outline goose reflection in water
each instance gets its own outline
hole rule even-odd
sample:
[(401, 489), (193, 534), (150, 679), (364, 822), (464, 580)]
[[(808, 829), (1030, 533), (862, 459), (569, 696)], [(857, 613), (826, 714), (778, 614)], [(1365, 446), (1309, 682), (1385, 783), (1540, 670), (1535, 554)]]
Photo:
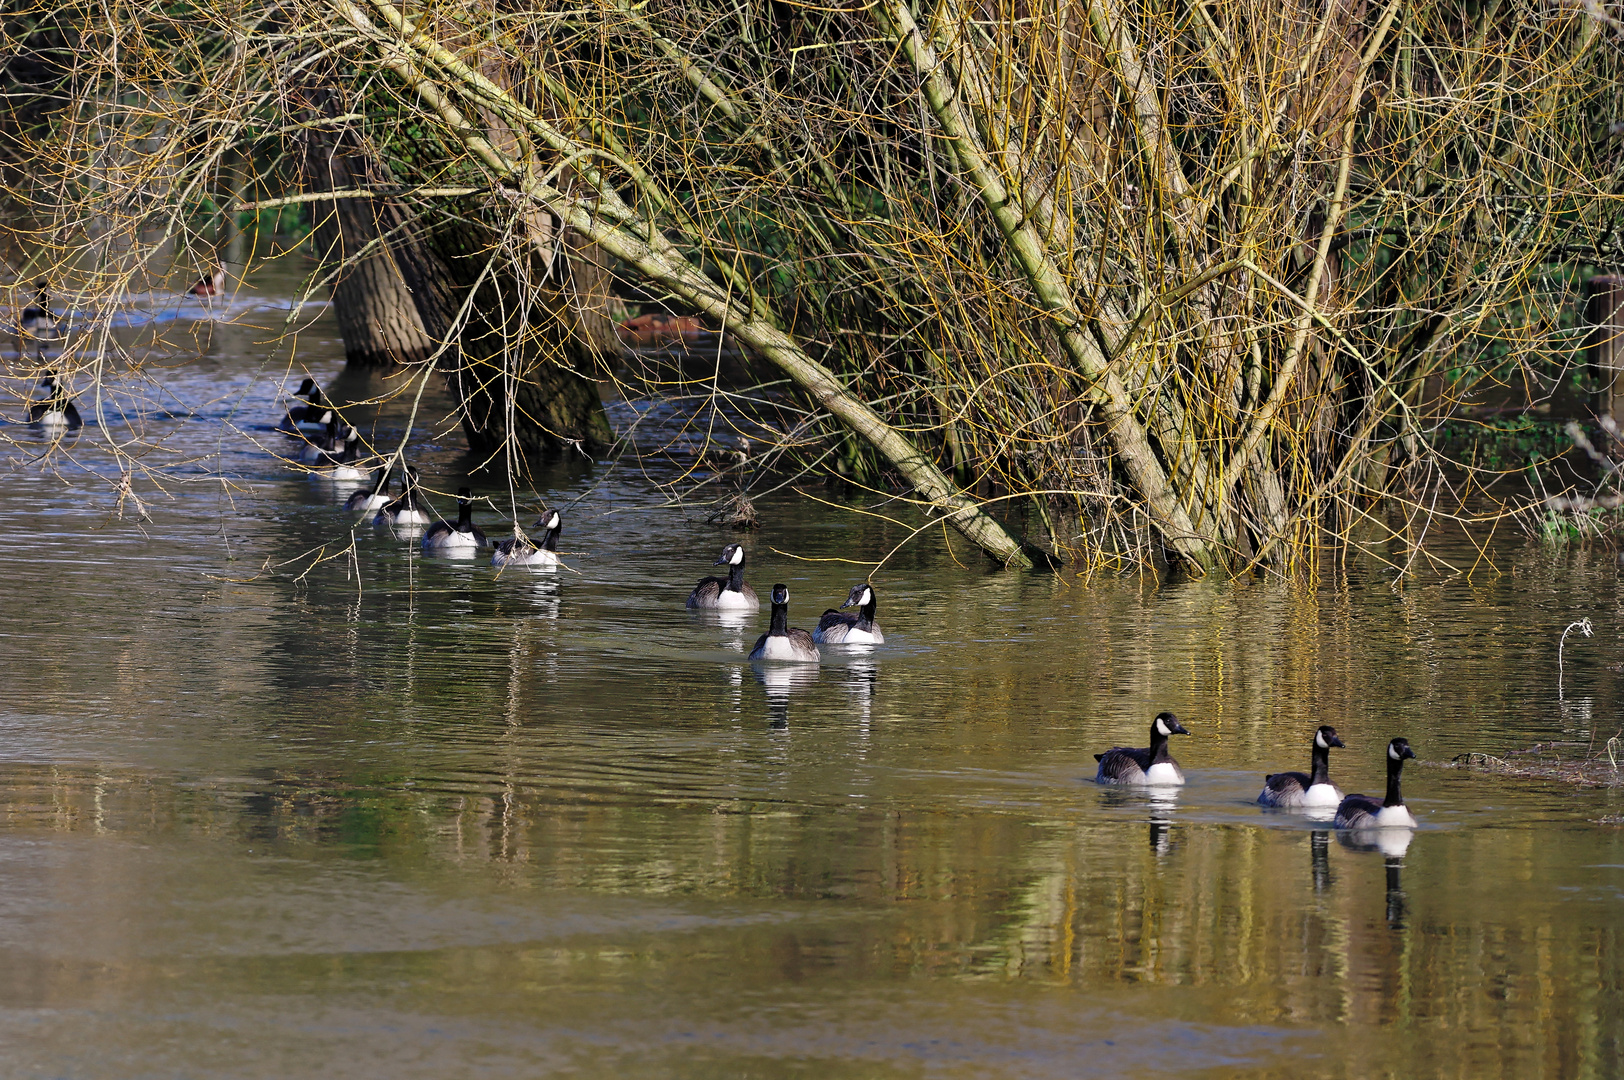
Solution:
[(1149, 848), (1158, 859), (1170, 854), (1175, 847), (1172, 826), (1180, 788), (1150, 788), (1146, 793), (1150, 811)]
[(756, 661), (750, 665), (757, 682), (765, 689), (768, 708), (769, 726), (776, 730), (788, 729), (788, 708), (790, 697), (816, 684), (822, 669), (814, 664), (786, 664)]
[(878, 674), (878, 666), (872, 659), (858, 659), (848, 664), (846, 670), (846, 684), (853, 700), (851, 712), (858, 720), (860, 730), (866, 735), (869, 728)]
[(1337, 830), (1338, 843), (1349, 850), (1368, 852), (1378, 852), (1390, 858), (1403, 858), (1413, 838), (1414, 829), (1405, 827), (1388, 827), (1384, 828), (1362, 828)]
[(1395, 930), (1405, 929), (1406, 901), (1401, 882), (1403, 862), (1402, 856), (1390, 856), (1385, 859), (1386, 891), (1386, 917), (1390, 927)]
[(1405, 827), (1347, 829), (1338, 831), (1337, 838), (1340, 845), (1351, 850), (1365, 852), (1379, 852), (1384, 858), (1386, 885), (1386, 919), (1391, 929), (1400, 930), (1405, 928), (1406, 900), (1402, 887), (1402, 870), (1406, 853), (1414, 834), (1414, 829)]
[(1169, 854), (1177, 847), (1173, 826), (1181, 788), (1172, 786), (1164, 787), (1117, 787), (1100, 788), (1101, 805), (1108, 807), (1144, 807), (1148, 812), (1149, 825), (1148, 842), (1150, 851), (1159, 859)]
[(1316, 830), (1310, 835), (1313, 890), (1317, 894), (1324, 894), (1329, 890), (1333, 882), (1328, 857), (1330, 834), (1327, 830)]
[(742, 633), (756, 618), (756, 612), (736, 609), (709, 609), (702, 617), (715, 623), (719, 627), (734, 632), (738, 637), (738, 648), (743, 649)]
[(542, 618), (556, 620), (559, 615), (561, 592), (560, 580), (554, 574), (551, 567), (534, 567), (519, 566), (505, 568), (505, 572), (521, 584), (522, 591), (534, 605), (534, 616)]

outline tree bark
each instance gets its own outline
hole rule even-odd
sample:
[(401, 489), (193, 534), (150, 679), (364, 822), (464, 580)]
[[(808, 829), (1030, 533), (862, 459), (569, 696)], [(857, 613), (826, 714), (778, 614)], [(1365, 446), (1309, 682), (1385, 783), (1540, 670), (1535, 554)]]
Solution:
[[(594, 356), (595, 342), (586, 339), (592, 325), (563, 305), (535, 304), (518, 279), (520, 271), (536, 272), (533, 258), (487, 273), (490, 260), (503, 260), (496, 231), (480, 218), (484, 208), (476, 204), (437, 226), (401, 219), (395, 221), (403, 239), (394, 246), (396, 258), (429, 337), (450, 343), (438, 360), (455, 401), (470, 450), (488, 461), (499, 455), (510, 441), (525, 456), (574, 448), (590, 454), (608, 447), (614, 441), (596, 384), (574, 367)], [(571, 248), (551, 270), (586, 279), (602, 271), (590, 255)], [(608, 295), (602, 282), (590, 286), (597, 294)]]
[[(424, 362), (434, 351), (434, 341), (429, 337), (379, 220), (398, 220), (398, 215), (379, 206), (385, 199), (345, 198), (313, 205), (313, 242), (321, 274), (337, 273), (332, 285), (334, 311), (345, 346), (347, 362), (358, 367), (375, 368)], [(392, 182), (382, 164), (356, 146), (346, 132), (317, 128), (306, 134), (301, 162), (304, 184), (311, 191), (339, 191), (368, 188)], [(317, 114), (334, 114), (331, 92), (316, 90)]]

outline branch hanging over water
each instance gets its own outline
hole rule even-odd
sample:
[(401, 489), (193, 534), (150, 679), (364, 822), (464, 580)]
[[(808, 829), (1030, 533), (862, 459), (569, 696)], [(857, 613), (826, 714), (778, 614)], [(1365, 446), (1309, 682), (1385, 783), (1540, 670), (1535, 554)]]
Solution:
[(412, 88), (455, 136), (488, 167), (592, 241), (713, 318), (779, 368), (833, 416), (866, 441), (908, 481), (929, 506), (1001, 565), (1032, 566), (1018, 541), (962, 492), (919, 448), (843, 387), (834, 374), (811, 358), (795, 339), (712, 282), (659, 230), (628, 206), (602, 175), (591, 171), (584, 177), (596, 190), (591, 204), (539, 179), (549, 172), (540, 161), (516, 161), (493, 146), (455, 105), (446, 85), (424, 73), (430, 63), (479, 98), (482, 104), (497, 104), (504, 114), (522, 118), (529, 130), (542, 134), (552, 149), (582, 161), (593, 154), (494, 85), (435, 49), (418, 50), (425, 36), (390, 3), (372, 0), (372, 5), (402, 37), (384, 34), (358, 4), (336, 0), (334, 8), (372, 39), (387, 66)]

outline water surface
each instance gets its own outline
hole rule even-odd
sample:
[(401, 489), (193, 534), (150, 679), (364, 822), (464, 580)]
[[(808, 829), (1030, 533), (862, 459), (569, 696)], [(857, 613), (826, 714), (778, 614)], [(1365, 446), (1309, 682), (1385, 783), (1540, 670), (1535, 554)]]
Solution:
[[(906, 527), (781, 494), (762, 499), (762, 531), (740, 536), (704, 525), (706, 508), (673, 503), (666, 485), (687, 465), (564, 461), (539, 467), (534, 495), (487, 476), (470, 482), (500, 507), (566, 506), (567, 570), (547, 576), (419, 555), (413, 540), (350, 521), (331, 488), (275, 461), (276, 389), (309, 371), (354, 399), (391, 390), (387, 381), (340, 375), (342, 350), (324, 318), (300, 335), (296, 363), (268, 344), (293, 283), (271, 275), (241, 325), (176, 320), (174, 362), (146, 392), (113, 396), (73, 446), (50, 454), (25, 427), (5, 428), (5, 621), (0, 642), (0, 1043), (9, 1075), (49, 1077), (1154, 1077), (1616, 1077), (1624, 1022), (1619, 935), (1624, 865), (1618, 792), (1494, 778), (1443, 767), (1456, 755), (1555, 741), (1601, 746), (1617, 732), (1620, 583), (1610, 552), (1549, 553), (1504, 536), (1472, 575), (1398, 577), (1375, 560), (1355, 558), (1312, 583), (1181, 581), (991, 572), (961, 543), (926, 533), (875, 575), (886, 647), (828, 651), (818, 669), (793, 675), (744, 661), (765, 615), (733, 624), (683, 610), (683, 597), (729, 539), (745, 542), (756, 588), (786, 581), (803, 627), (907, 535)], [(1332, 773), (1345, 789), (1381, 793), (1384, 741), (1405, 734), (1418, 752), (1405, 787), (1421, 826), (1401, 857), (1360, 849), (1306, 821), (1253, 806), (1264, 772), (1307, 767), (1308, 739), (1326, 721), (1344, 736)], [(1172, 801), (1095, 787), (1093, 753), (1143, 739), (1157, 710), (1174, 709), (1194, 733), (1174, 743), (1191, 783)], [(433, 387), (413, 454), (435, 492), (454, 491), (470, 466)], [(356, 414), (380, 445), (398, 441), (411, 395)], [(1555, 647), (1563, 626), (1592, 618), (1596, 638), (1569, 637), (1559, 693)], [(116, 478), (125, 471), (151, 517), (118, 514)]]

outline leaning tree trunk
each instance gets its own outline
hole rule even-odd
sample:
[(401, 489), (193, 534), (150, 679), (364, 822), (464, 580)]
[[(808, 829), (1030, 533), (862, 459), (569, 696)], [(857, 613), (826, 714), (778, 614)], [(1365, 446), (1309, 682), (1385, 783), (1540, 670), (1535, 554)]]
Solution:
[[(628, 203), (595, 164), (590, 149), (553, 125), (417, 27), (387, 0), (365, 0), (391, 30), (386, 36), (357, 0), (329, 0), (338, 13), (378, 47), (380, 63), (399, 77), (440, 120), (445, 133), (460, 142), (491, 173), (511, 183), (517, 204), (543, 207), (560, 222), (714, 320), (793, 381), (815, 404), (872, 446), (916, 491), (924, 503), (999, 563), (1030, 568), (1033, 562), (1023, 546), (951, 481), (925, 451), (845, 387), (835, 373), (808, 354), (802, 342), (783, 330), (762, 296), (722, 267), (729, 285), (720, 287), (684, 252)], [(455, 86), (474, 95), (479, 109), (492, 109), (523, 128), (525, 154), (515, 157), (495, 146), (486, 127), (474, 124), (438, 80), (425, 73), (425, 59)], [(569, 179), (539, 160), (537, 143), (546, 148), (548, 160), (567, 159), (570, 175), (580, 174), (588, 196), (568, 192)], [(646, 185), (649, 177), (630, 165), (632, 184)], [(643, 185), (639, 191), (652, 197), (658, 193)]]
[[(392, 241), (379, 221), (398, 220), (398, 215), (381, 205), (389, 200), (350, 197), (314, 204), (314, 244), (322, 276), (333, 274), (332, 300), (349, 364), (371, 368), (423, 362), (434, 353), (435, 341), (429, 336), (391, 248)], [(381, 163), (355, 145), (349, 134), (315, 127), (305, 136), (301, 165), (305, 187), (318, 193), (373, 189), (392, 180)], [(332, 95), (325, 88), (314, 91), (318, 114), (335, 114)]]
[[(334, 303), (349, 361), (366, 367), (425, 362), (433, 356), (446, 376), (471, 451), (489, 460), (509, 445), (524, 454), (575, 447), (592, 453), (613, 440), (596, 384), (577, 371), (617, 344), (608, 309), (607, 274), (582, 242), (551, 248), (551, 217), (535, 210), (503, 222), (504, 206), (471, 198), (462, 200), (455, 215), (438, 223), (421, 221), (399, 198), (358, 195), (394, 185), (389, 168), (349, 133), (313, 124), (305, 137), (301, 165), (307, 189), (346, 195), (316, 204), (315, 243), (324, 270), (335, 272)], [(331, 78), (307, 91), (306, 116), (329, 120), (349, 112)], [(505, 263), (495, 273), (491, 260)]]

